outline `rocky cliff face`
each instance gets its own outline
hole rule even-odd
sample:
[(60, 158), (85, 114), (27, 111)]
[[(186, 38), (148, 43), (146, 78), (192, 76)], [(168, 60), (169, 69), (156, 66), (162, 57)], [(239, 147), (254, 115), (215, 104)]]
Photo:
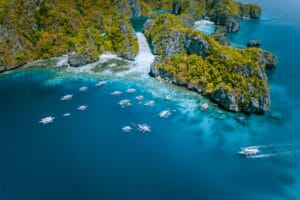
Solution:
[(265, 70), (276, 66), (277, 58), (269, 52), (255, 48), (251, 48), (240, 50), (224, 46), (197, 31), (192, 30), (183, 26), (178, 19), (170, 15), (165, 15), (158, 18), (150, 19), (145, 26), (145, 34), (153, 47), (154, 52), (158, 55), (155, 59), (150, 68), (150, 75), (156, 77), (160, 77), (171, 83), (182, 86), (206, 96), (221, 107), (232, 112), (242, 112), (247, 114), (254, 113), (261, 114), (269, 110), (270, 106), (270, 100), (269, 87), (267, 83), (267, 77)]
[(211, 20), (216, 23), (215, 24), (220, 26), (224, 26), (227, 33), (233, 32), (237, 32), (239, 30), (240, 26), (240, 20), (238, 16), (236, 16), (229, 14), (220, 14), (218, 10), (217, 10), (215, 11), (214, 11), (211, 17)]
[(252, 4), (240, 4), (240, 17), (243, 18), (247, 18), (256, 19), (260, 18), (262, 13), (261, 9), (258, 5)]
[(100, 54), (105, 51), (109, 51), (117, 54), (127, 59), (133, 59), (137, 52), (138, 48), (137, 39), (131, 26), (128, 19), (134, 16), (139, 16), (141, 12), (139, 0), (106, 1), (102, 0), (96, 1), (88, 0), (84, 1), (80, 0), (75, 1), (71, 0), (60, 1), (56, 0), (22, 0), (14, 1), (4, 0), (0, 2), (0, 65), (2, 71), (11, 69), (36, 59), (41, 58), (47, 58), (73, 52), (69, 57), (70, 64), (76, 66), (95, 61)]
[(141, 9), (140, 0), (128, 0), (129, 3), (131, 7), (132, 13), (132, 17), (137, 17), (141, 16)]
[(134, 43), (136, 43), (137, 39), (137, 37), (133, 28), (130, 23), (122, 23), (120, 28), (121, 34), (125, 36), (123, 42), (124, 43), (123, 48), (121, 48), (117, 49), (117, 55), (126, 59), (130, 60), (134, 60), (134, 59), (138, 52), (138, 46), (135, 46)]
[(246, 114), (256, 113), (257, 114), (262, 114), (269, 110), (270, 106), (269, 90), (266, 90), (266, 94), (265, 96), (261, 96), (257, 98), (253, 97), (250, 97), (247, 101), (247, 103), (245, 103), (245, 97), (240, 93), (229, 92), (229, 91), (223, 88), (220, 88), (220, 89), (214, 92), (210, 97), (211, 100), (216, 103), (221, 107), (227, 110), (235, 112), (242, 112)]
[(23, 31), (31, 28), (33, 31), (37, 31), (38, 25), (37, 21), (35, 17), (37, 13), (36, 10), (36, 3), (28, 0), (23, 2), (26, 6), (27, 10), (19, 10), (16, 1), (10, 1), (2, 2), (2, 6), (0, 14), (0, 30), (0, 65), (2, 65), (2, 69), (12, 69), (19, 65), (20, 65), (20, 60), (24, 59), (30, 50), (34, 48), (34, 44), (31, 42), (36, 40), (34, 33)]
[(236, 32), (239, 30), (240, 26), (240, 19), (245, 18), (258, 19), (261, 15), (261, 8), (258, 6), (254, 4), (243, 4), (231, 1), (232, 2), (225, 3), (225, 1), (220, 0), (216, 0), (211, 3), (210, 2), (209, 7), (211, 11), (211, 20), (215, 22), (217, 24), (215, 25), (224, 26), (226, 30), (226, 32), (230, 33), (231, 32)]
[(126, 18), (137, 17), (141, 16), (141, 7), (140, 0), (118, 0), (116, 5), (116, 9), (117, 9), (121, 16)]
[(230, 43), (225, 27), (221, 26), (216, 26), (216, 30), (215, 31), (211, 36), (212, 37), (218, 42), (222, 45), (227, 46), (231, 45), (230, 44)]
[[(114, 1), (100, 0), (96, 1), (92, 0), (67, 0), (63, 1), (55, 0), (2, 0), (0, 3), (0, 66), (2, 71), (14, 68), (27, 62), (40, 58), (48, 58), (72, 52), (76, 52), (70, 55), (70, 64), (77, 65), (94, 61), (98, 55), (105, 51), (110, 51), (117, 54), (122, 57), (132, 60), (137, 53), (138, 45), (130, 23), (128, 23), (128, 18), (140, 16), (142, 12), (150, 14), (151, 10), (160, 9), (170, 10), (177, 15), (181, 22), (190, 28), (196, 20), (202, 19), (205, 16), (211, 17), (217, 24), (224, 26), (226, 32), (233, 32), (239, 30), (239, 18), (258, 18), (262, 12), (258, 6), (236, 3), (231, 0), (216, 0), (212, 1), (202, 0), (166, 0), (162, 1), (148, 0), (118, 0)], [(168, 38), (162, 38), (161, 46), (154, 40), (154, 49), (158, 54), (162, 51), (166, 54), (170, 55), (177, 52), (187, 51), (188, 54), (194, 52), (200, 55), (204, 55), (204, 49), (209, 48), (204, 40), (198, 36), (192, 35), (181, 30), (171, 31), (172, 37)], [(219, 35), (218, 39), (222, 44), (226, 44), (224, 35)], [(89, 29), (93, 31), (89, 36)], [(94, 42), (90, 43), (90, 37)]]
[(172, 14), (179, 15), (181, 14), (182, 10), (181, 0), (173, 0), (172, 7)]
[[(150, 19), (145, 23), (144, 30), (145, 35), (150, 43), (153, 49), (154, 54), (168, 56), (175, 54), (185, 53), (192, 54), (196, 54), (201, 56), (205, 56), (207, 51), (210, 47), (207, 41), (203, 37), (203, 36), (192, 31), (188, 31), (187, 29), (176, 29), (171, 28), (172, 26), (172, 21), (174, 18), (169, 14), (168, 17), (161, 19), (163, 20), (157, 19), (158, 20)], [(154, 30), (160, 30), (158, 32)]]

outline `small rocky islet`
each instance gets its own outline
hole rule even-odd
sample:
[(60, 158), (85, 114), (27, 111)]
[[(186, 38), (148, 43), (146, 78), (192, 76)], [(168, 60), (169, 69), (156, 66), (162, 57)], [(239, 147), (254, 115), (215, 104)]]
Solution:
[[(243, 4), (230, 0), (167, 0), (163, 1), (145, 0), (92, 1), (72, 0), (61, 1), (53, 0), (17, 0), (13, 1), (5, 0), (0, 3), (0, 72), (14, 69), (34, 60), (68, 54), (68, 61), (70, 65), (75, 67), (98, 61), (100, 55), (105, 52), (112, 52), (125, 59), (134, 60), (138, 52), (138, 43), (134, 28), (130, 22), (131, 17), (149, 16), (143, 27), (143, 32), (156, 56), (150, 68), (150, 75), (198, 92), (228, 111), (237, 112), (262, 114), (270, 109), (270, 91), (266, 71), (275, 68), (278, 59), (270, 52), (260, 49), (260, 41), (249, 41), (249, 48), (239, 49), (229, 46), (228, 33), (239, 31), (240, 25), (240, 20), (244, 18), (259, 19), (262, 12), (258, 5), (250, 4)], [(196, 20), (207, 19), (213, 21), (216, 26), (215, 32), (209, 36), (192, 28)], [(152, 10), (170, 10), (170, 14), (158, 14)]]

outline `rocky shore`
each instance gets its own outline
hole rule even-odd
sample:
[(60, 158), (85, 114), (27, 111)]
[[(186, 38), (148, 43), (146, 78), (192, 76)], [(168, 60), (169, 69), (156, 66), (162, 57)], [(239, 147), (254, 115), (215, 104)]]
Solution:
[[(270, 93), (265, 70), (273, 69), (277, 63), (277, 58), (271, 53), (258, 48), (262, 42), (258, 40), (248, 41), (248, 48), (242, 50), (231, 48), (227, 33), (239, 31), (240, 25), (240, 20), (244, 18), (258, 19), (261, 15), (261, 8), (253, 4), (243, 4), (230, 0), (226, 1), (220, 0), (213, 1), (191, 0), (167, 0), (163, 2), (151, 0), (100, 1), (75, 1), (67, 0), (63, 2), (46, 0), (42, 1), (28, 0), (22, 0), (23, 3), (5, 0), (0, 3), (0, 62), (0, 73), (5, 71), (14, 69), (27, 63), (41, 58), (45, 59), (60, 55), (67, 54), (69, 65), (75, 67), (98, 61), (100, 55), (104, 52), (111, 52), (127, 60), (134, 60), (138, 52), (137, 37), (129, 18), (148, 15), (150, 19), (145, 23), (143, 31), (156, 57), (151, 66), (150, 75), (156, 77), (160, 77), (168, 81), (197, 92), (207, 97), (221, 107), (232, 112), (255, 113), (260, 114), (270, 110)], [(216, 32), (210, 36), (204, 34), (191, 28), (197, 20), (208, 19), (216, 23)], [(162, 9), (170, 9), (172, 14), (151, 14), (152, 10), (160, 10)], [(68, 13), (61, 11), (68, 8)]]
[(242, 112), (246, 114), (256, 113), (257, 114), (262, 114), (269, 110), (270, 106), (270, 100), (269, 87), (267, 83), (267, 77), (265, 69), (271, 69), (275, 67), (277, 63), (277, 58), (269, 52), (256, 48), (251, 48), (240, 50), (218, 44), (210, 38), (199, 32), (187, 28), (171, 15), (166, 15), (159, 18), (149, 19), (144, 28), (144, 32), (153, 48), (153, 52), (157, 55), (150, 69), (150, 75), (154, 77), (159, 77), (167, 81), (177, 85), (182, 86), (199, 93), (207, 97), (221, 107), (229, 111), (236, 112)]

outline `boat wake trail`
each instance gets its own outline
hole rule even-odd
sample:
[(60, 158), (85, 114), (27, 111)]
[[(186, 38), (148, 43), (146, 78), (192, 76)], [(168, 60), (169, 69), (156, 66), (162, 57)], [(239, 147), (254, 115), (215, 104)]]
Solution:
[(262, 158), (266, 158), (282, 156), (295, 156), (298, 152), (299, 154), (300, 150), (296, 148), (298, 147), (297, 146), (290, 144), (271, 144), (269, 145), (257, 145), (244, 147), (240, 149), (239, 154), (243, 155), (247, 158), (255, 159)]

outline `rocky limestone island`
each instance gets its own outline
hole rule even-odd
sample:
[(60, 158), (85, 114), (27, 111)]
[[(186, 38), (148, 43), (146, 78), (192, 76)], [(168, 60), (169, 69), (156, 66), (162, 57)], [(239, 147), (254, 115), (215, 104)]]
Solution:
[[(249, 41), (249, 48), (237, 49), (229, 46), (230, 44), (227, 33), (239, 31), (240, 25), (240, 20), (245, 18), (258, 19), (261, 15), (261, 9), (258, 5), (238, 3), (232, 0), (166, 0), (162, 1), (150, 0), (118, 0), (114, 1), (98, 0), (67, 0), (63, 1), (53, 0), (20, 0), (16, 1), (2, 0), (0, 4), (0, 72), (15, 69), (29, 62), (39, 59), (46, 59), (67, 54), (70, 66), (78, 67), (90, 63), (98, 61), (100, 55), (105, 52), (110, 52), (128, 60), (134, 60), (138, 52), (138, 43), (136, 33), (129, 19), (147, 15), (148, 19), (144, 26), (143, 31), (156, 57), (149, 70), (151, 76), (160, 77), (171, 82), (202, 94), (223, 108), (230, 111), (248, 113), (264, 113), (270, 109), (270, 94), (265, 70), (273, 69), (277, 63), (276, 57), (269, 52), (259, 49), (260, 41)], [(215, 34), (208, 36), (199, 31), (192, 29), (194, 22), (203, 19), (214, 21), (216, 28)], [(153, 10), (163, 10), (170, 14), (160, 14)]]
[(151, 66), (150, 76), (159, 77), (175, 84), (186, 87), (208, 97), (212, 101), (216, 103), (221, 107), (232, 112), (242, 112), (248, 114), (253, 113), (262, 114), (269, 110), (270, 106), (270, 96), (265, 69), (269, 69), (274, 68), (277, 63), (277, 58), (269, 52), (256, 48), (238, 49), (222, 45), (210, 37), (205, 35), (199, 31), (188, 28), (174, 15), (152, 16), (146, 23), (144, 27), (144, 33), (153, 48), (153, 52), (157, 55), (154, 62)]

